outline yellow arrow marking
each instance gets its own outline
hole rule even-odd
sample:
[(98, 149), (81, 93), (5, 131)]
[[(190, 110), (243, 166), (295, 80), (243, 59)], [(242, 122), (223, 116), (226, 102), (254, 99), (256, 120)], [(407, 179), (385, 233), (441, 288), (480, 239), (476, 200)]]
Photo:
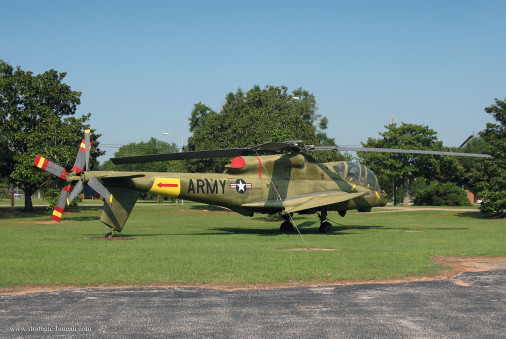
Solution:
[(180, 179), (174, 178), (156, 178), (149, 192), (150, 193), (158, 195), (168, 196), (176, 198), (180, 195), (181, 188)]

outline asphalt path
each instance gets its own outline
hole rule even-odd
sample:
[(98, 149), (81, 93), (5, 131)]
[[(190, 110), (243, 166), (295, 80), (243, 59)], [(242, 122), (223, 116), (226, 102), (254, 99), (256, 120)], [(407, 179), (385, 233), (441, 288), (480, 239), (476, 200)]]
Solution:
[(485, 272), (469, 272), (460, 274), (456, 279), (386, 284), (349, 285), (225, 291), (216, 289), (151, 287), (114, 289), (76, 289), (0, 296), (0, 338), (15, 338), (63, 337), (67, 338), (96, 337), (121, 338), (125, 337), (270, 338), (451, 338), (506, 338), (506, 269)]

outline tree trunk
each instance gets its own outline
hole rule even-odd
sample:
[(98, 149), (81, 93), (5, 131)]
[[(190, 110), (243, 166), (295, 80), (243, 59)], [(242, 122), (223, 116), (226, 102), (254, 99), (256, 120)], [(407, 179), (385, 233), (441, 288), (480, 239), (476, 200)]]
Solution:
[(25, 204), (24, 211), (31, 211), (33, 210), (32, 195), (34, 192), (35, 191), (31, 186), (27, 187), (25, 185), (24, 189), (25, 199)]
[(393, 181), (393, 204), (396, 205), (397, 205), (397, 191), (396, 180), (394, 176)]
[(11, 207), (14, 207), (15, 206), (14, 195), (14, 185), (12, 181), (10, 184), (10, 189), (11, 203)]
[(403, 194), (404, 198), (403, 201), (403, 205), (409, 205), (410, 197), (409, 192), (410, 194), (410, 179), (408, 178), (404, 181), (403, 190)]

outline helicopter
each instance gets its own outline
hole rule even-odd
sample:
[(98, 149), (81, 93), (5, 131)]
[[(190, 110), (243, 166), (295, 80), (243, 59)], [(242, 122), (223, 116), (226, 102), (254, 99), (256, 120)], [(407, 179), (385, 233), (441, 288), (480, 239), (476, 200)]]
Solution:
[(51, 217), (55, 221), (60, 221), (65, 208), (82, 192), (104, 199), (104, 208), (99, 220), (109, 227), (108, 238), (122, 231), (141, 192), (221, 206), (245, 216), (252, 216), (256, 213), (269, 214), (279, 214), (283, 220), (280, 227), (280, 232), (294, 232), (293, 214), (316, 214), (320, 221), (319, 233), (333, 234), (333, 226), (327, 217), (329, 211), (337, 211), (343, 218), (347, 211), (370, 212), (372, 207), (384, 207), (387, 203), (387, 194), (381, 190), (376, 175), (364, 165), (350, 161), (343, 161), (323, 163), (316, 162), (308, 153), (314, 150), (384, 152), (489, 157), (489, 155), (464, 153), (416, 150), (306, 145), (301, 141), (269, 142), (252, 147), (195, 151), (112, 158), (113, 164), (125, 164), (175, 160), (227, 157), (233, 158), (222, 173), (193, 173), (89, 171), (90, 139), (90, 130), (85, 130), (85, 136), (82, 141), (70, 174), (62, 167), (37, 154), (33, 165), (65, 180), (69, 183), (77, 182), (73, 188), (69, 185), (63, 187)]

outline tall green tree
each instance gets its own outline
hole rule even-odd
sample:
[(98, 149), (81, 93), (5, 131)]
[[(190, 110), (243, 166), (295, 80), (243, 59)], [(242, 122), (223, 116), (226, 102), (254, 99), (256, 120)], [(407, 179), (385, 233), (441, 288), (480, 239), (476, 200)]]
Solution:
[[(146, 142), (143, 141), (139, 142), (134, 142), (121, 146), (116, 153), (115, 151), (114, 157), (134, 156), (139, 155), (145, 155), (178, 152), (177, 144), (173, 143), (170, 144), (164, 141), (152, 137), (151, 139)], [(114, 165), (109, 159), (100, 166), (101, 170), (131, 171), (150, 172), (181, 172), (183, 169), (183, 164), (179, 161), (172, 161), (154, 162), (135, 164), (126, 164)]]
[[(318, 109), (314, 95), (303, 89), (299, 88), (290, 93), (286, 87), (267, 86), (262, 89), (258, 86), (254, 86), (251, 90), (244, 92), (239, 88), (235, 93), (226, 94), (225, 103), (220, 112), (216, 112), (201, 102), (195, 105), (190, 118), (190, 130), (194, 134), (189, 138), (187, 150), (191, 151), (199, 150), (244, 147), (256, 145), (266, 142), (281, 142), (289, 140), (301, 140), (309, 144), (333, 144), (333, 139), (328, 138), (323, 131), (327, 126), (328, 120), (317, 113)], [(187, 166), (190, 172), (214, 172), (222, 170), (228, 159), (202, 159), (197, 161), (188, 161)]]
[[(18, 183), (25, 193), (25, 211), (33, 208), (31, 198), (32, 194), (41, 186), (47, 188), (57, 185), (62, 186), (61, 179), (55, 179), (48, 173), (39, 170), (33, 166), (33, 160), (39, 153), (51, 161), (70, 168), (74, 162), (84, 130), (90, 127), (87, 123), (91, 114), (80, 117), (74, 117), (77, 107), (80, 103), (80, 92), (72, 91), (70, 87), (63, 82), (66, 74), (52, 69), (36, 76), (31, 72), (21, 70), (20, 66), (15, 69), (5, 62), (0, 60), (0, 137), (3, 145), (0, 152), (1, 171), (9, 177), (10, 181)], [(91, 150), (91, 167), (96, 165), (95, 158), (103, 153), (97, 148), (99, 136), (92, 129), (91, 140), (94, 146)]]
[(475, 185), (482, 199), (481, 212), (486, 214), (504, 216), (506, 213), (506, 101), (495, 98), (495, 104), (485, 108), (485, 112), (492, 115), (497, 123), (487, 123), (485, 129), (479, 133), (481, 138), (483, 138), (487, 145), (487, 152), (494, 158), (476, 161), (472, 174), (471, 183)]
[[(477, 197), (479, 193), (477, 188), (476, 183), (473, 179), (473, 170), (477, 162), (483, 161), (479, 159), (467, 157), (459, 157), (458, 160), (463, 168), (464, 170), (464, 174), (456, 183), (464, 187), (469, 190)], [(467, 153), (487, 154), (488, 146), (486, 142), (483, 138), (478, 135), (472, 135), (455, 151)]]
[[(429, 180), (450, 181), (462, 174), (463, 170), (455, 158), (443, 156), (421, 155), (390, 153), (379, 153), (357, 152), (361, 161), (377, 174), (381, 186), (389, 195), (393, 195), (395, 205), (398, 198), (398, 187), (402, 188), (405, 204), (409, 199), (410, 187), (416, 177), (421, 177)], [(393, 124), (385, 126), (386, 131), (378, 134), (382, 137), (377, 139), (369, 138), (366, 143), (362, 143), (363, 147), (382, 148), (415, 149), (424, 150), (447, 151), (442, 142), (438, 140), (436, 132), (427, 126), (414, 124), (401, 123), (401, 125)]]

